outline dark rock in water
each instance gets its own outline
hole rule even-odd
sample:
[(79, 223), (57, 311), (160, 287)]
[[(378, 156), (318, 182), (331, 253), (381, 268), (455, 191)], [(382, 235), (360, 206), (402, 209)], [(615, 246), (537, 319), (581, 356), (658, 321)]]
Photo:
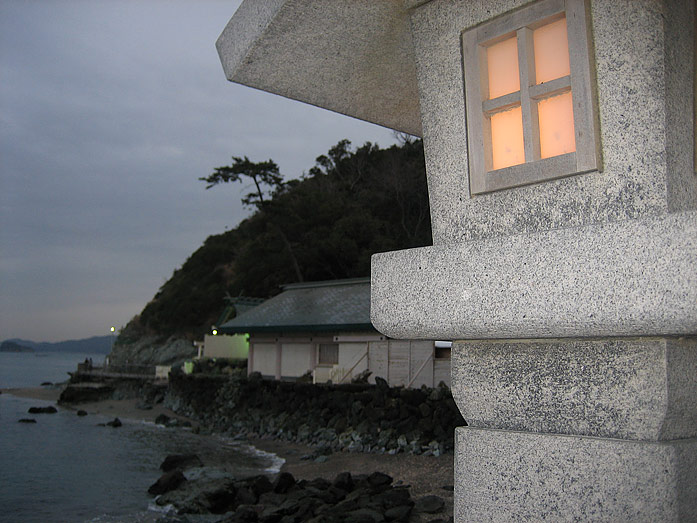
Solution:
[(31, 424), (32, 423), (36, 423), (36, 420), (34, 419), (27, 418), (23, 418), (18, 420), (19, 423), (27, 423)]
[(160, 495), (178, 488), (178, 487), (187, 480), (179, 469), (164, 473), (153, 485), (148, 488), (148, 493), (152, 495)]
[(414, 508), (417, 512), (434, 513), (439, 512), (444, 509), (445, 504), (444, 500), (438, 496), (432, 495), (428, 495), (420, 498), (416, 501)]
[(176, 454), (172, 455), (168, 455), (159, 467), (164, 472), (168, 472), (175, 469), (185, 470), (185, 469), (193, 467), (200, 467), (204, 465), (201, 460), (196, 454)]
[(53, 383), (49, 381), (45, 381), (47, 382), (43, 382), (42, 381), (41, 386), (53, 386)]
[(57, 409), (56, 408), (52, 406), (47, 406), (49, 407), (31, 407), (28, 409), (28, 413), (37, 414), (45, 414), (43, 413), (49, 414), (56, 413)]
[(117, 417), (113, 420), (107, 423), (104, 425), (116, 428), (122, 426), (122, 422)]
[(86, 416), (89, 414), (86, 411), (82, 410), (78, 410), (77, 412), (77, 416), (84, 417), (82, 416)]
[(164, 414), (161, 414), (156, 417), (155, 422), (156, 424), (161, 425), (167, 425), (168, 423), (172, 418)]
[(291, 473), (285, 472), (281, 472), (276, 479), (273, 484), (273, 489), (275, 493), (286, 493), (296, 484), (295, 479)]

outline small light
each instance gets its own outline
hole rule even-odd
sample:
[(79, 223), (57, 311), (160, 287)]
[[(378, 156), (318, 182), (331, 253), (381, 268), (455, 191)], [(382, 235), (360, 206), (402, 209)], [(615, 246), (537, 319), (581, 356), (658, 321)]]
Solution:
[(116, 327), (112, 326), (111, 325), (110, 330), (112, 333), (115, 332), (115, 328)]
[(212, 332), (212, 333), (214, 336), (217, 335), (218, 332), (215, 328)]

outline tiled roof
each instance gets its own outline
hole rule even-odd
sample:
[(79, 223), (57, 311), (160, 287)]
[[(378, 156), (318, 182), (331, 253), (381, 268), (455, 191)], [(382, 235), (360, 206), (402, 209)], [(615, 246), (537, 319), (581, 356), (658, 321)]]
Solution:
[(282, 293), (266, 301), (254, 308), (219, 326), (220, 331), (226, 333), (284, 332), (296, 331), (327, 332), (339, 330), (364, 331), (374, 331), (370, 319), (370, 278), (350, 279), (285, 285)]

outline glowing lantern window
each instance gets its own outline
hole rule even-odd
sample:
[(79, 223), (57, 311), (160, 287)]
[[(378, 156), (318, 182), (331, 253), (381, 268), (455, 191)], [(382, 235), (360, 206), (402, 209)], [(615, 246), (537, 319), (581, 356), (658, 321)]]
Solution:
[(487, 48), (488, 88), (488, 98), (492, 99), (504, 95), (520, 90), (520, 83), (518, 59), (517, 39), (512, 37), (491, 46)]
[(597, 119), (591, 86), (590, 39), (586, 19), (584, 0), (544, 0), (480, 25), (463, 33), (463, 60), (465, 78), (471, 195), (599, 169), (600, 163), (597, 141)]

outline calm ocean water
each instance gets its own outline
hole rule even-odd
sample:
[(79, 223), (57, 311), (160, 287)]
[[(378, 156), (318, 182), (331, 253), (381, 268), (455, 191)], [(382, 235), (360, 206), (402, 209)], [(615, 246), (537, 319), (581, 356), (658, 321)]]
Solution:
[[(167, 454), (196, 452), (206, 464), (223, 464), (240, 477), (274, 471), (279, 464), (275, 457), (258, 452), (251, 447), (223, 438), (196, 435), (182, 429), (168, 429), (145, 423), (124, 421), (124, 425), (117, 429), (96, 426), (110, 419), (98, 416), (77, 417), (74, 411), (60, 408), (58, 414), (27, 414), (29, 406), (50, 406), (51, 402), (19, 398), (8, 394), (0, 394), (0, 522), (155, 522), (162, 514), (157, 512), (147, 489), (159, 476), (159, 465)], [(0, 353), (0, 388), (37, 386), (44, 381), (61, 382), (68, 376), (64, 374), (87, 356), (83, 354)], [(36, 424), (17, 423), (20, 418), (35, 418)], [(94, 363), (100, 362), (102, 357), (92, 356)]]

